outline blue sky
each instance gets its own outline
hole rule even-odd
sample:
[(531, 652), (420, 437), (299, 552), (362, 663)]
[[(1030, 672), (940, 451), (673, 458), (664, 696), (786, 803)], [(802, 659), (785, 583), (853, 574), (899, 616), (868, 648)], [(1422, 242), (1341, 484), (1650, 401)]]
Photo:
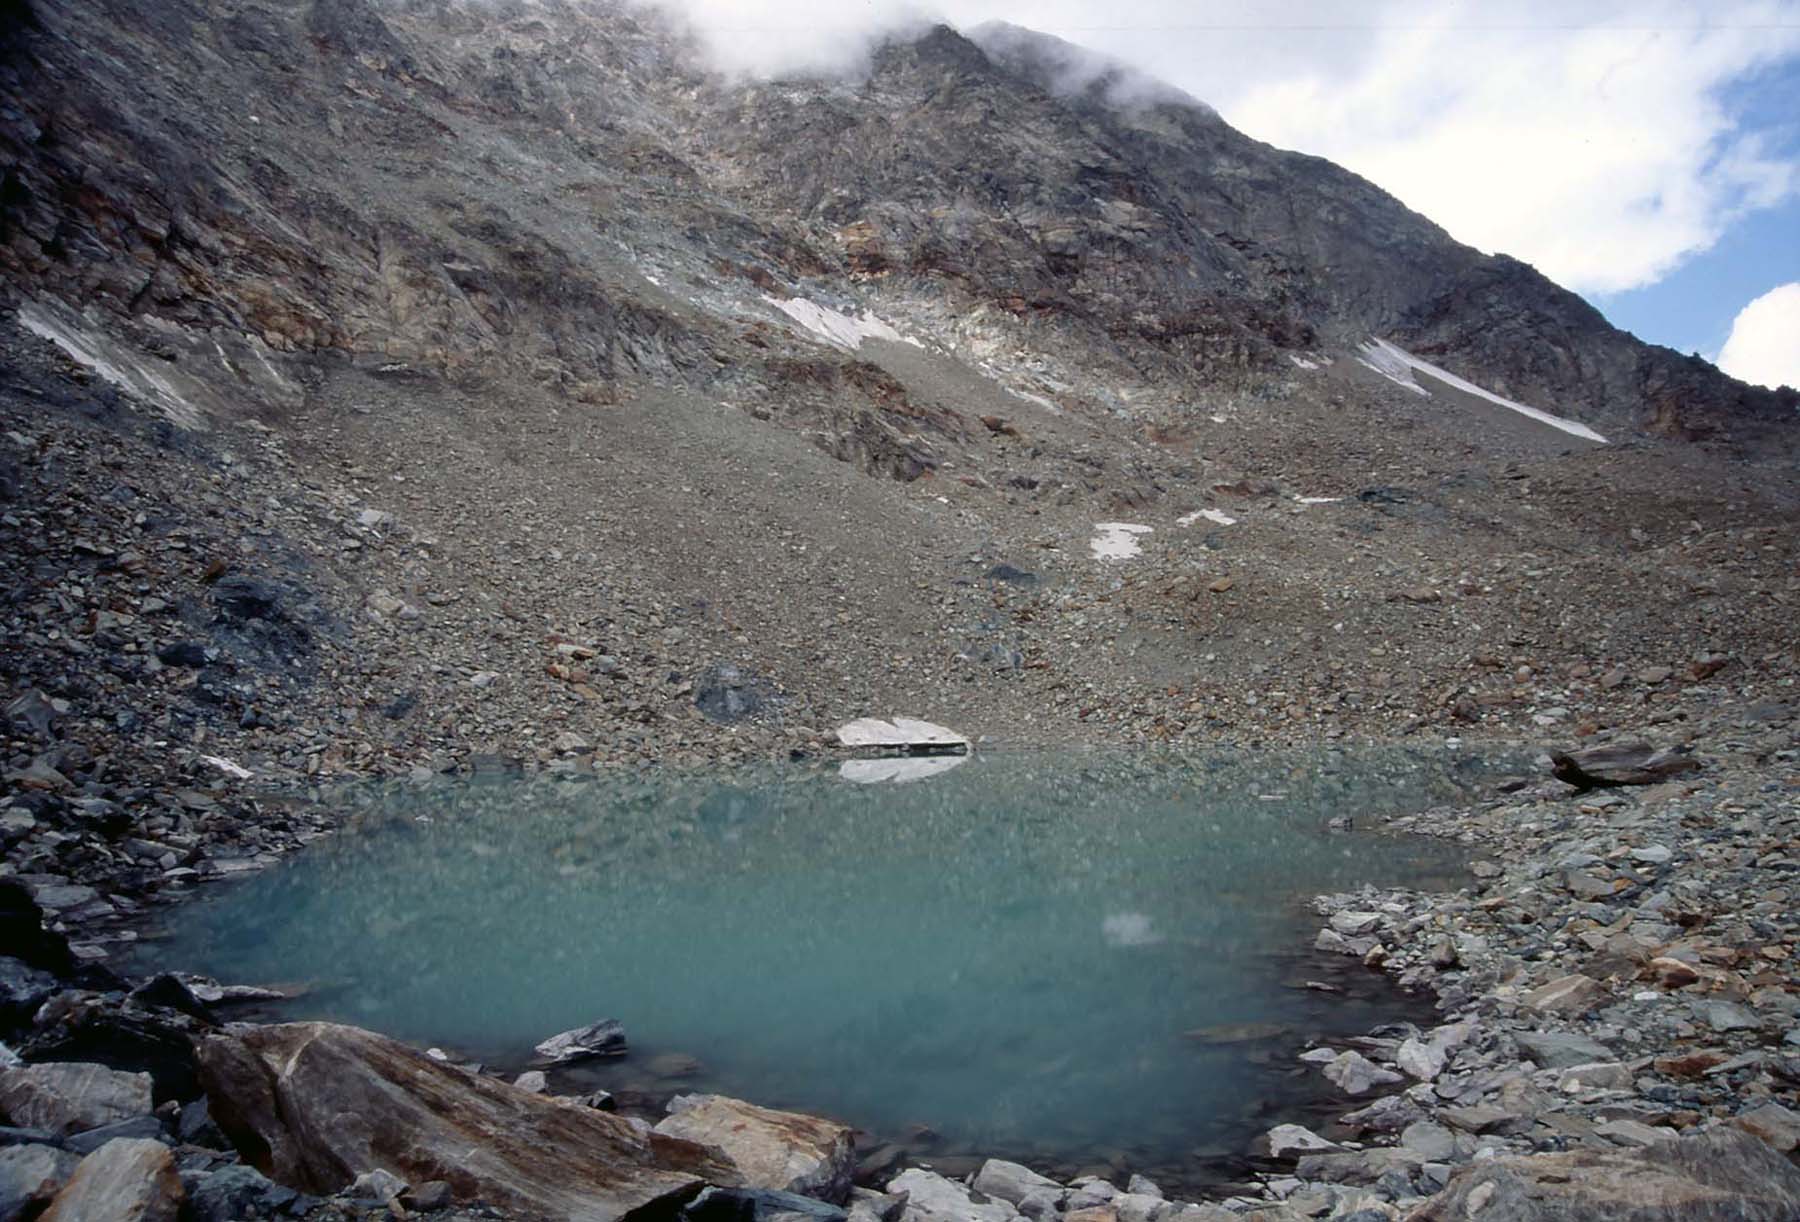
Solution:
[[(1783, 204), (1749, 213), (1729, 225), (1712, 249), (1692, 256), (1664, 278), (1643, 288), (1610, 294), (1590, 294), (1590, 299), (1616, 324), (1649, 341), (1713, 358), (1725, 343), (1737, 312), (1753, 299), (1785, 283), (1800, 282), (1800, 197), (1790, 196)], [(1739, 115), (1745, 129), (1765, 134), (1782, 157), (1800, 164), (1800, 58), (1793, 58), (1726, 86), (1721, 92), (1727, 109)]]

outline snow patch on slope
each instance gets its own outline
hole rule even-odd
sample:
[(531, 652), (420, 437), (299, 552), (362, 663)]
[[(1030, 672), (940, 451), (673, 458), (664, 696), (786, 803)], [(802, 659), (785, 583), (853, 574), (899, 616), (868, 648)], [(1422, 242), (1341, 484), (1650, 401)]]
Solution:
[(188, 429), (200, 428), (203, 417), (201, 411), (186, 399), (165, 376), (124, 348), (67, 316), (60, 317), (49, 308), (37, 303), (29, 303), (18, 308), (17, 319), (29, 332), (54, 343), (72, 359), (112, 385), (154, 403), (171, 422)]
[(1373, 338), (1360, 347), (1360, 362), (1393, 381), (1422, 395), (1429, 393), (1414, 380), (1414, 371), (1422, 372), (1459, 390), (1476, 396), (1569, 434), (1604, 445), (1606, 438), (1585, 425), (1497, 395), (1409, 353), (1385, 340)]
[(1145, 525), (1127, 523), (1110, 522), (1096, 524), (1094, 528), (1096, 534), (1089, 544), (1095, 560), (1128, 559), (1141, 554), (1141, 546), (1137, 535), (1152, 533), (1153, 528)]
[(904, 336), (887, 323), (872, 314), (853, 316), (803, 298), (781, 299), (765, 294), (763, 300), (772, 305), (812, 334), (836, 346), (855, 351), (865, 340), (875, 339), (910, 343), (922, 347), (917, 340)]
[(1221, 511), (1214, 509), (1201, 509), (1182, 516), (1177, 519), (1177, 524), (1181, 526), (1190, 526), (1202, 519), (1212, 522), (1220, 526), (1233, 526), (1238, 520)]

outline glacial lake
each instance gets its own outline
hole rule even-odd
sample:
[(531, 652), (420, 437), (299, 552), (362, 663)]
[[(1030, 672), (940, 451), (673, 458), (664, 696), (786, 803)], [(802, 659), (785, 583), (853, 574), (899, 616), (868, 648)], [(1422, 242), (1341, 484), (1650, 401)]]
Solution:
[(1314, 953), (1310, 895), (1364, 884), (1460, 885), (1464, 863), (1452, 845), (1361, 831), (1383, 813), (1414, 810), (1490, 791), (1501, 763), (1446, 749), (1242, 753), (1152, 758), (1119, 754), (994, 754), (908, 764), (936, 774), (895, 779), (887, 762), (688, 775), (655, 773), (572, 781), (543, 778), (354, 786), (327, 796), (348, 818), (346, 829), (258, 876), (214, 887), (164, 915), (167, 926), (136, 966), (198, 971), (232, 983), (306, 983), (308, 993), (258, 1017), (318, 1017), (353, 1023), (499, 1067), (526, 1069), (541, 1038), (606, 1017), (622, 1020), (631, 1044), (626, 1058), (551, 1071), (552, 1090), (612, 1089), (623, 1108), (652, 1114), (674, 1092), (713, 1091), (834, 1116), (925, 1161), (988, 1153), (1051, 1170), (1140, 1170), (1174, 1188), (1218, 1178), (1217, 1166), (1270, 1124), (1326, 1102), (1328, 1086), (1293, 1059), (1306, 1037), (1359, 1033), (1388, 1020), (1426, 1015), (1354, 961)]

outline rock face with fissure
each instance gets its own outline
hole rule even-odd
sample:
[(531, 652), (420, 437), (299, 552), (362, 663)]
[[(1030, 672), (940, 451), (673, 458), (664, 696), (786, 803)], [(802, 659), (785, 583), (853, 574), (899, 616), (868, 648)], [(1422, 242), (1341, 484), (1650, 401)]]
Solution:
[(200, 1042), (197, 1054), (213, 1117), (252, 1165), (279, 1182), (306, 1192), (335, 1193), (368, 1171), (384, 1170), (408, 1182), (446, 1181), (458, 1202), (481, 1201), (522, 1213), (606, 1222), (649, 1206), (676, 1207), (708, 1183), (735, 1186), (742, 1182), (736, 1169), (712, 1151), (679, 1138), (640, 1131), (623, 1119), (575, 1103), (546, 1098), (436, 1062), (393, 1040), (354, 1028), (324, 1023), (297, 1023), (263, 1027), (233, 1026)]

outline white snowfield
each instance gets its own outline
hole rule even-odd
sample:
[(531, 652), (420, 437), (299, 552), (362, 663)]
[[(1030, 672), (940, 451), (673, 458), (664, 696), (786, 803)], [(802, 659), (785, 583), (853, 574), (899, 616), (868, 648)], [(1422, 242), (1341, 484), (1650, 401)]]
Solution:
[(1142, 553), (1138, 535), (1152, 533), (1153, 527), (1129, 523), (1108, 522), (1095, 524), (1096, 534), (1089, 544), (1094, 558), (1102, 560), (1132, 558)]
[(762, 299), (789, 317), (809, 332), (833, 345), (854, 351), (868, 338), (910, 343), (923, 347), (917, 340), (904, 336), (884, 321), (871, 314), (852, 316), (804, 298), (781, 299), (765, 294)]
[(1422, 372), (1459, 390), (1476, 396), (1569, 434), (1604, 445), (1606, 438), (1584, 425), (1497, 395), (1379, 338), (1372, 338), (1360, 346), (1359, 362), (1406, 389), (1423, 396), (1429, 396), (1429, 392), (1414, 379), (1414, 371)]

